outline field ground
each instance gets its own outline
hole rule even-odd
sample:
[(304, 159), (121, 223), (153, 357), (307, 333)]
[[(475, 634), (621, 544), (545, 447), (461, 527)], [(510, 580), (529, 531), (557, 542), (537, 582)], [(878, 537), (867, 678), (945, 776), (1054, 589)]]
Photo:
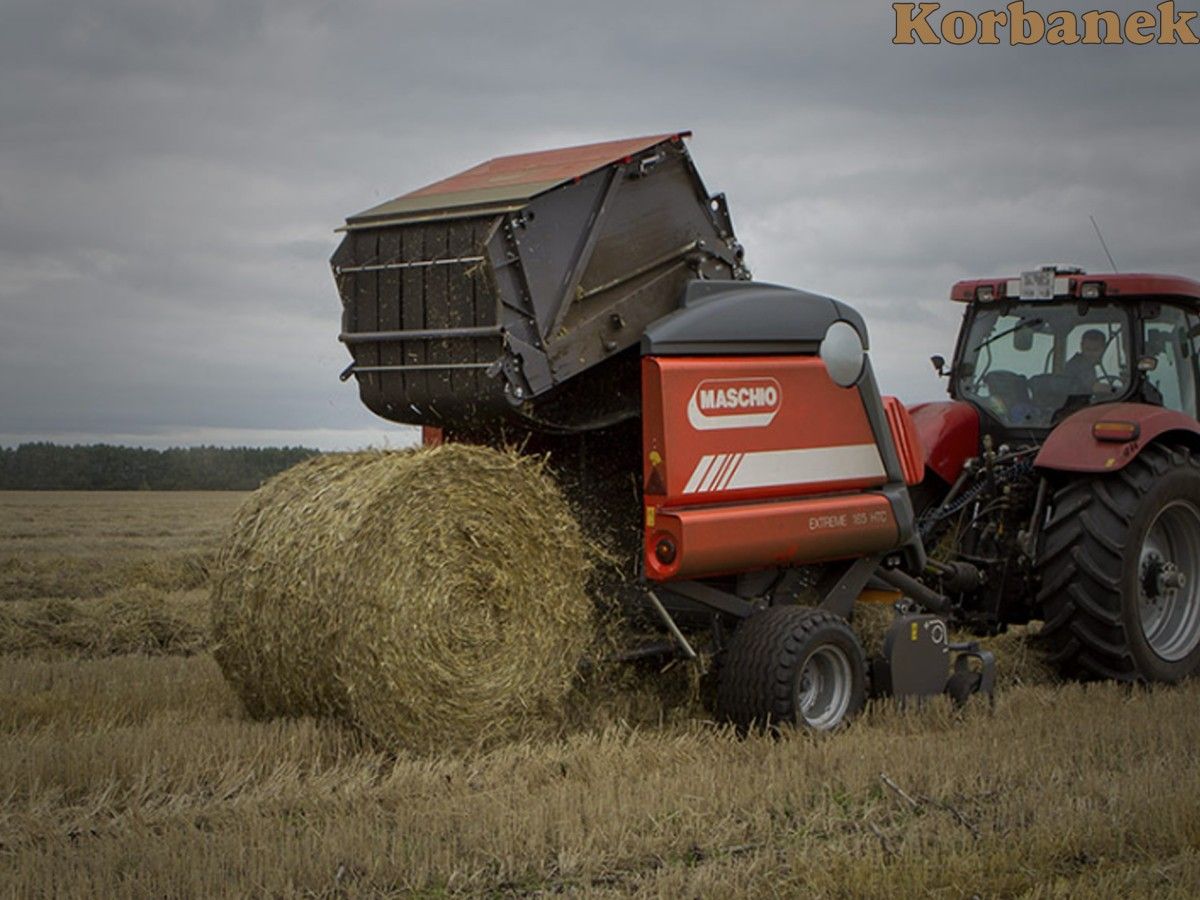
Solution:
[(1112, 685), (1058, 685), (1010, 674), (993, 710), (980, 701), (959, 714), (940, 703), (909, 711), (880, 705), (840, 734), (740, 740), (709, 723), (695, 704), (667, 704), (639, 682), (622, 698), (582, 695), (572, 726), (555, 740), (514, 744), (474, 757), (420, 758), (382, 754), (334, 724), (305, 720), (254, 722), (245, 717), (205, 648), (205, 577), (223, 526), (241, 498), (235, 494), (0, 494), (0, 886), (0, 896), (526, 896), (1127, 897), (1193, 897), (1200, 894), (1200, 685), (1132, 691)]

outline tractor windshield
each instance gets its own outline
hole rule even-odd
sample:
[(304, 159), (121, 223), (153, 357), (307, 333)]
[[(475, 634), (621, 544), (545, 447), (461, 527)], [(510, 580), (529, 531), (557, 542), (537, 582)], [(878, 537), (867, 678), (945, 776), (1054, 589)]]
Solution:
[(977, 405), (1010, 428), (1040, 428), (1052, 425), (1067, 413), (1090, 404), (1110, 401), (1126, 393), (1130, 384), (1130, 319), (1127, 307), (1094, 301), (1085, 303), (1009, 302), (976, 305), (960, 349), (960, 358), (954, 374), (954, 394)]

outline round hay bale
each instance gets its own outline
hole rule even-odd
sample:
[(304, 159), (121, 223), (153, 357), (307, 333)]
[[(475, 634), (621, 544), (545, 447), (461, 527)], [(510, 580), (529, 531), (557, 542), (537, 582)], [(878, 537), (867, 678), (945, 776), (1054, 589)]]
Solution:
[(594, 633), (593, 606), (586, 592), (587, 562), (579, 528), (541, 462), (513, 453), (451, 443), (437, 448), (324, 456), (306, 461), (266, 483), (240, 510), (219, 559), (213, 593), (214, 655), (252, 715), (310, 714), (341, 717), (385, 746), (422, 751), (475, 746), (526, 733), (557, 715)]
[(271, 479), (241, 504), (218, 558), (212, 586), (212, 631), (215, 659), (253, 717), (264, 718), (276, 715), (344, 715), (349, 711), (334, 669), (345, 568), (345, 552), (354, 535), (353, 508), (355, 499), (369, 501), (368, 485), (374, 468), (384, 464), (384, 454), (362, 454), (316, 456)]

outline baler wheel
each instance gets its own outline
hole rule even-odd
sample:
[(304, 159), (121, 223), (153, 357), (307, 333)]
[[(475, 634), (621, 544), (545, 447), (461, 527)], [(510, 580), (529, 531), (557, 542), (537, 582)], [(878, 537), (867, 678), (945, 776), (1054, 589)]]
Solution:
[(866, 662), (860, 641), (845, 620), (822, 610), (793, 605), (780, 605), (755, 614), (738, 626), (725, 650), (719, 675), (716, 704), (716, 716), (744, 731), (757, 727), (804, 726), (818, 731), (835, 728), (862, 709), (866, 692)]
[(1039, 597), (1045, 619), (1042, 634), (1059, 668), (1068, 676), (1133, 681), (1176, 682), (1194, 673), (1200, 665), (1200, 459), (1184, 448), (1150, 445), (1118, 473), (1072, 480), (1055, 493), (1053, 517), (1046, 528), (1039, 565), (1042, 581)]

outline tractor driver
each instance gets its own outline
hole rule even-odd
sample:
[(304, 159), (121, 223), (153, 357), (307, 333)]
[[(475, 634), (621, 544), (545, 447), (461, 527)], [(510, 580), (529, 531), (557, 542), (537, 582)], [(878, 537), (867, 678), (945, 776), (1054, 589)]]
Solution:
[(1065, 363), (1063, 372), (1071, 381), (1070, 394), (1075, 395), (1090, 395), (1098, 393), (1112, 393), (1114, 389), (1112, 385), (1103, 380), (1098, 380), (1096, 370), (1101, 361), (1108, 343), (1105, 334), (1097, 329), (1088, 329), (1081, 337), (1080, 350)]

